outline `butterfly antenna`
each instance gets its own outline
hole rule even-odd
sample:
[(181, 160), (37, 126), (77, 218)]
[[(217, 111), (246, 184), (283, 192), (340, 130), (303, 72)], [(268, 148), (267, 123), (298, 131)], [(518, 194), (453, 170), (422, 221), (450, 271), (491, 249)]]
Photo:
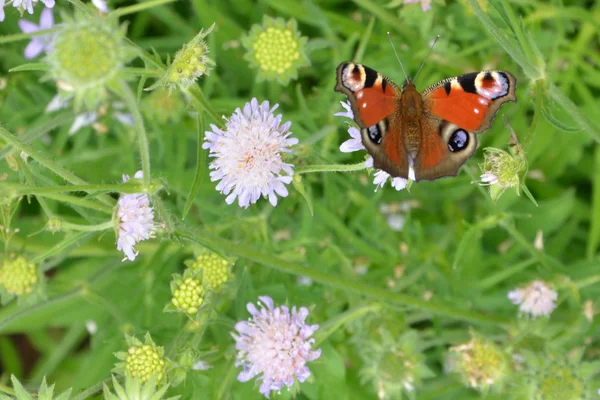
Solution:
[(405, 76), (407, 81), (410, 81), (410, 79), (407, 74), (399, 57), (396, 50), (394, 45), (392, 41), (390, 32), (387, 32), (387, 35), (393, 50), (396, 57), (400, 65)]
[(437, 35), (430, 47), (428, 52), (419, 69), (415, 75), (415, 80), (423, 67), (425, 63), (428, 59), (430, 55), (433, 48), (437, 42), (440, 36), (438, 35)]

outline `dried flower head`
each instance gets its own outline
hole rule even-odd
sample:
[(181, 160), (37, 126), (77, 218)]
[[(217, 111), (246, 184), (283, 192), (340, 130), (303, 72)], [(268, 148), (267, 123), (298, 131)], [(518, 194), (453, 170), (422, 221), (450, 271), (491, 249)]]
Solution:
[(467, 343), (451, 348), (452, 367), (451, 371), (457, 372), (468, 386), (485, 393), (489, 391), (492, 386), (497, 387), (501, 387), (509, 371), (509, 364), (507, 356), (498, 346), (491, 341), (477, 335), (474, 335), (472, 339)]
[(126, 336), (128, 348), (127, 352), (119, 352), (114, 355), (122, 361), (116, 365), (115, 371), (127, 377), (138, 378), (142, 384), (154, 376), (157, 382), (164, 382), (166, 379), (166, 373), (169, 362), (164, 356), (164, 351), (163, 347), (156, 346), (149, 333), (146, 333), (143, 343), (135, 337), (130, 336)]
[(269, 398), (271, 391), (279, 391), (286, 385), (289, 389), (296, 381), (303, 382), (311, 375), (306, 363), (321, 357), (321, 350), (311, 350), (314, 339), (310, 338), (317, 329), (319, 325), (307, 325), (305, 321), (310, 311), (304, 307), (297, 309), (293, 307), (291, 311), (285, 306), (274, 307), (273, 299), (261, 295), (258, 310), (253, 303), (248, 303), (247, 308), (253, 317), (247, 321), (238, 322), (235, 327), (237, 332), (232, 334), (236, 342), (237, 356), (236, 366), (242, 366), (243, 370), (238, 376), (238, 381), (245, 382), (257, 376), (260, 383), (260, 393)]
[[(400, 177), (392, 177), (386, 172), (382, 170), (375, 171), (373, 183), (376, 185), (375, 191), (384, 186), (390, 178), (392, 187), (399, 191), (404, 189), (412, 183), (410, 182), (415, 180), (414, 169), (410, 165), (409, 170), (409, 179), (405, 179)], [(350, 125), (347, 131), (351, 138), (347, 140), (340, 145), (340, 151), (345, 152), (353, 152), (367, 150), (362, 143), (361, 133), (354, 125)], [(353, 119), (353, 112), (349, 103), (347, 102), (340, 102), (345, 111), (336, 113), (333, 115)], [(364, 164), (367, 167), (373, 168), (373, 159), (370, 155)]]
[[(179, 275), (175, 274), (171, 283), (172, 298), (171, 302), (177, 311), (184, 312), (191, 315), (196, 314), (204, 301), (205, 293), (202, 283), (199, 279), (193, 277), (187, 270), (183, 277)], [(166, 311), (171, 311), (167, 309)]]
[(218, 255), (214, 253), (200, 253), (196, 258), (196, 259), (186, 263), (193, 271), (202, 271), (202, 282), (205, 287), (212, 290), (217, 291), (227, 283), (232, 277), (230, 270), (231, 266), (231, 263)]
[(215, 28), (215, 23), (206, 30), (201, 30), (191, 41), (187, 43), (176, 53), (172, 62), (165, 73), (163, 77), (146, 90), (152, 90), (160, 86), (165, 86), (169, 88), (173, 88), (179, 85), (185, 88), (189, 87), (200, 77), (208, 74), (215, 64), (213, 60), (208, 57), (209, 49), (204, 39)]
[(261, 196), (268, 198), (273, 207), (277, 205), (277, 195), (284, 197), (289, 194), (285, 185), (292, 181), (293, 165), (283, 161), (283, 154), (291, 152), (290, 146), (297, 144), (299, 139), (289, 137), (291, 122), (281, 123), (282, 115), (274, 116), (278, 104), (271, 108), (267, 100), (261, 104), (254, 98), (244, 106), (243, 111), (238, 108), (226, 123), (223, 130), (211, 124), (212, 131), (205, 131), (206, 138), (202, 148), (210, 150), (210, 157), (214, 158), (210, 165), (211, 173), (211, 181), (220, 181), (215, 188), (227, 196), (226, 201), (230, 205), (237, 197), (239, 206), (246, 208), (257, 201)]
[(30, 263), (24, 256), (19, 256), (13, 259), (4, 259), (0, 266), (0, 286), (11, 296), (20, 296), (32, 293), (36, 285), (39, 281), (37, 270), (34, 263)]
[(116, 18), (109, 18), (84, 16), (78, 14), (74, 17), (65, 19), (53, 42), (53, 48), (46, 59), (50, 67), (50, 74), (57, 82), (61, 82), (61, 88), (72, 93), (75, 99), (75, 107), (78, 111), (82, 106), (92, 111), (96, 110), (101, 103), (105, 102), (108, 94), (108, 87), (112, 85), (124, 66), (129, 60), (132, 54), (124, 42), (126, 30), (124, 26), (118, 26)]
[(544, 316), (548, 317), (556, 307), (555, 301), (556, 301), (558, 297), (557, 293), (553, 290), (544, 282), (540, 280), (535, 280), (523, 289), (516, 289), (508, 293), (508, 297), (514, 304), (519, 305), (519, 310), (521, 314), (529, 315), (533, 318)]
[(301, 67), (311, 65), (305, 53), (306, 38), (301, 36), (294, 18), (286, 22), (280, 18), (274, 19), (264, 15), (262, 25), (253, 25), (248, 35), (242, 38), (242, 44), (247, 50), (245, 57), (253, 68), (258, 68), (257, 80), (276, 80), (285, 85), (292, 79), (297, 79), (297, 70)]
[[(123, 194), (119, 199), (113, 219), (115, 220), (117, 239), (117, 249), (123, 251), (126, 257), (122, 260), (128, 259), (133, 262), (138, 254), (134, 247), (137, 243), (154, 237), (155, 226), (154, 221), (154, 213), (147, 194), (143, 193), (135, 194)], [(142, 179), (143, 175), (142, 171), (138, 171), (133, 177), (137, 179)], [(123, 181), (126, 182), (130, 179), (128, 175), (123, 175)]]

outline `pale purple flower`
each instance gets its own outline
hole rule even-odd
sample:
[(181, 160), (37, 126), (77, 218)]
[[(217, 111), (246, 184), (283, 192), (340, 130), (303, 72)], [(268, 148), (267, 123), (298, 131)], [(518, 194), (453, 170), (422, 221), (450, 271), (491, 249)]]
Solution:
[[(43, 52), (48, 53), (52, 50), (52, 43), (55, 36), (51, 34), (33, 36), (26, 48), (24, 54), (25, 58), (30, 59), (34, 58)], [(23, 33), (31, 33), (52, 28), (54, 24), (54, 20), (52, 11), (50, 8), (46, 8), (41, 12), (39, 25), (24, 19), (20, 19), (18, 22), (20, 28)]]
[(280, 391), (284, 386), (291, 387), (296, 379), (300, 382), (304, 382), (310, 375), (310, 371), (306, 365), (307, 362), (312, 361), (320, 357), (321, 349), (312, 350), (312, 346), (315, 341), (311, 336), (318, 329), (318, 325), (307, 325), (305, 321), (309, 313), (308, 309), (302, 306), (298, 309), (294, 306), (291, 311), (285, 306), (274, 307), (273, 300), (267, 296), (261, 296), (258, 303), (260, 310), (252, 303), (247, 303), (247, 308), (252, 316), (248, 321), (239, 321), (235, 327), (238, 333), (232, 333), (238, 352), (235, 365), (244, 367), (238, 376), (238, 381), (246, 382), (257, 376), (260, 383), (260, 393), (269, 398), (271, 391)]
[(509, 292), (508, 297), (514, 304), (519, 305), (519, 311), (523, 314), (528, 314), (533, 318), (544, 316), (548, 317), (556, 307), (555, 301), (556, 301), (558, 297), (557, 292), (553, 290), (544, 282), (539, 280), (535, 280), (526, 287), (522, 289), (517, 289)]
[[(11, 4), (13, 7), (18, 9), (22, 14), (26, 10), (29, 14), (33, 14), (33, 10), (34, 4), (39, 2), (40, 0), (0, 0), (0, 22), (4, 20), (5, 16), (4, 10), (4, 6)], [(48, 8), (53, 8), (55, 4), (55, 0), (41, 0), (43, 4)]]
[(103, 13), (108, 13), (109, 11), (108, 5), (106, 0), (92, 0), (93, 5), (100, 11)]
[(292, 152), (289, 147), (298, 143), (298, 139), (289, 137), (291, 122), (281, 123), (282, 115), (275, 116), (273, 113), (278, 106), (277, 104), (271, 108), (267, 100), (260, 104), (254, 97), (243, 109), (237, 108), (231, 118), (227, 119), (223, 131), (211, 123), (211, 131), (205, 131), (206, 137), (202, 147), (210, 150), (210, 157), (214, 158), (210, 165), (211, 181), (219, 181), (215, 189), (226, 195), (226, 204), (232, 204), (237, 197), (239, 206), (246, 208), (257, 201), (261, 196), (267, 198), (272, 205), (276, 207), (278, 200), (277, 195), (284, 198), (289, 194), (285, 185), (292, 182), (293, 165), (283, 161), (283, 154)]
[[(362, 142), (361, 132), (355, 126), (350, 126), (347, 131), (351, 138), (347, 140), (340, 145), (340, 151), (348, 153), (357, 151), (366, 150)], [(393, 188), (399, 191), (406, 188), (408, 181), (407, 179), (400, 177), (396, 177), (392, 178), (388, 173), (382, 170), (379, 170), (375, 173), (373, 182), (376, 186), (375, 191), (383, 187), (389, 178), (391, 178), (391, 184)], [(353, 112), (349, 103), (347, 102), (340, 102), (346, 111), (336, 113), (333, 115), (353, 119)], [(409, 179), (415, 180), (414, 171), (412, 167), (412, 159), (409, 171)], [(373, 167), (373, 159), (369, 156), (365, 163), (365, 167)]]
[(431, 0), (404, 0), (404, 3), (407, 4), (417, 3), (421, 3), (421, 5), (422, 11), (426, 12), (427, 11), (431, 8)]
[[(122, 194), (118, 202), (118, 209), (116, 215), (118, 219), (118, 228), (117, 249), (123, 251), (126, 257), (122, 260), (128, 259), (133, 262), (138, 254), (134, 247), (138, 242), (152, 238), (155, 230), (154, 215), (148, 196), (144, 193), (137, 193), (135, 194)], [(143, 171), (137, 171), (133, 178), (143, 179)], [(131, 178), (127, 175), (123, 175), (123, 181), (126, 182)]]

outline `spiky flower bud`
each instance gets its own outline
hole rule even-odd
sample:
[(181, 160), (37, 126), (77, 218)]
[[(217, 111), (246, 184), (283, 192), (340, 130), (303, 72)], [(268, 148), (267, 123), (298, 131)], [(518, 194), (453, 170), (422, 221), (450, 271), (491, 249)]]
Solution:
[(207, 56), (209, 52), (208, 46), (204, 40), (207, 35), (215, 28), (215, 23), (206, 30), (202, 30), (189, 42), (185, 44), (176, 54), (171, 64), (168, 68), (164, 76), (147, 90), (152, 90), (160, 86), (165, 86), (171, 88), (181, 85), (185, 88), (190, 86), (199, 78), (204, 75), (207, 75), (215, 64), (215, 62)]
[(182, 279), (177, 275), (175, 275), (171, 287), (173, 297), (171, 301), (174, 306), (179, 310), (188, 314), (194, 314), (198, 312), (199, 307), (203, 304), (205, 293), (200, 280), (189, 277)]
[(306, 38), (301, 36), (297, 28), (296, 20), (292, 19), (286, 22), (282, 18), (275, 19), (265, 16), (261, 25), (253, 25), (248, 35), (242, 38), (242, 43), (247, 50), (245, 57), (253, 68), (258, 68), (257, 80), (276, 80), (285, 85), (292, 79), (296, 79), (298, 68), (309, 65), (310, 63), (305, 53)]
[(494, 343), (475, 334), (472, 339), (467, 343), (451, 348), (451, 356), (453, 366), (450, 370), (458, 372), (464, 382), (468, 386), (485, 393), (489, 391), (492, 387), (501, 387), (506, 376), (509, 371), (509, 364), (506, 354)]
[(537, 394), (536, 399), (553, 400), (577, 400), (586, 398), (586, 386), (585, 382), (580, 375), (579, 369), (569, 363), (559, 362), (561, 363), (554, 362), (547, 367), (541, 374), (538, 384)]
[(39, 280), (36, 268), (34, 264), (27, 261), (26, 257), (20, 256), (14, 259), (5, 259), (0, 267), (0, 284), (6, 291), (10, 295), (22, 296), (33, 292), (35, 286)]
[(61, 82), (61, 87), (66, 90), (74, 92), (76, 109), (84, 106), (90, 110), (95, 110), (101, 102), (105, 100), (108, 92), (107, 88), (129, 59), (131, 55), (124, 44), (125, 30), (124, 26), (118, 26), (116, 19), (76, 15), (74, 18), (66, 19), (57, 33), (53, 43), (53, 50), (46, 56), (51, 68), (50, 73), (57, 82)]
[(228, 281), (232, 278), (230, 270), (231, 263), (215, 253), (202, 253), (196, 257), (196, 259), (186, 264), (195, 271), (202, 271), (202, 283), (208, 288), (217, 291)]
[(145, 336), (144, 343), (134, 337), (126, 336), (127, 343), (129, 347), (127, 352), (119, 352), (114, 355), (124, 362), (117, 364), (115, 370), (127, 377), (138, 378), (143, 383), (155, 375), (157, 383), (166, 379), (166, 372), (168, 361), (164, 356), (164, 351), (163, 347), (157, 347), (148, 332)]

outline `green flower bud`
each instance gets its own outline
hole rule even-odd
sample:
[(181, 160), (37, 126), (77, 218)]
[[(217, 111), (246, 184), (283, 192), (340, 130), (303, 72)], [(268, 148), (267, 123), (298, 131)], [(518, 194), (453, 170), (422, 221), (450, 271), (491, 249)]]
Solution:
[(146, 335), (144, 344), (134, 338), (128, 338), (128, 343), (131, 343), (126, 354), (120, 353), (116, 356), (124, 360), (124, 374), (126, 377), (139, 378), (142, 383), (145, 382), (154, 375), (156, 376), (156, 381), (159, 382), (166, 378), (166, 360), (164, 357), (164, 349), (155, 345), (148, 333)]
[(242, 43), (247, 50), (245, 57), (253, 68), (258, 68), (258, 81), (265, 80), (276, 80), (285, 85), (292, 79), (296, 79), (298, 68), (311, 65), (305, 53), (306, 38), (301, 36), (297, 28), (296, 22), (292, 19), (287, 22), (281, 19), (275, 19), (265, 16), (262, 25), (253, 25), (248, 35), (242, 38)]
[(455, 347), (451, 349), (451, 357), (452, 371), (457, 371), (467, 386), (471, 387), (485, 393), (489, 391), (491, 387), (501, 387), (505, 378), (509, 371), (509, 363), (506, 354), (496, 345), (490, 341), (478, 336), (474, 336), (469, 342)]
[(188, 314), (196, 314), (204, 301), (205, 292), (199, 279), (195, 279), (190, 277), (184, 278), (182, 281), (177, 275), (174, 280), (176, 284), (172, 288), (172, 294), (173, 296), (171, 302), (177, 309)]
[(536, 398), (542, 400), (577, 400), (586, 398), (586, 385), (579, 372), (573, 365), (566, 363), (551, 363), (545, 370), (540, 377)]
[(142, 107), (142, 111), (150, 118), (154, 118), (158, 123), (179, 122), (185, 110), (186, 105), (180, 92), (175, 92), (163, 87), (152, 92), (143, 100)]
[(112, 18), (94, 17), (77, 15), (72, 19), (67, 18), (56, 36), (53, 46), (53, 50), (47, 55), (47, 61), (50, 65), (52, 77), (57, 81), (64, 90), (74, 92), (76, 109), (83, 105), (90, 110), (95, 110), (106, 98), (108, 93), (107, 88), (129, 60), (130, 53), (124, 44), (125, 28), (117, 25), (116, 19)]
[(198, 255), (195, 261), (186, 263), (193, 271), (202, 271), (202, 282), (204, 286), (217, 292), (221, 287), (233, 277), (230, 271), (231, 263), (214, 253), (203, 253)]
[(21, 296), (27, 294), (32, 293), (39, 280), (36, 268), (34, 264), (27, 261), (25, 257), (20, 256), (15, 259), (5, 259), (0, 267), (0, 283), (9, 295)]

